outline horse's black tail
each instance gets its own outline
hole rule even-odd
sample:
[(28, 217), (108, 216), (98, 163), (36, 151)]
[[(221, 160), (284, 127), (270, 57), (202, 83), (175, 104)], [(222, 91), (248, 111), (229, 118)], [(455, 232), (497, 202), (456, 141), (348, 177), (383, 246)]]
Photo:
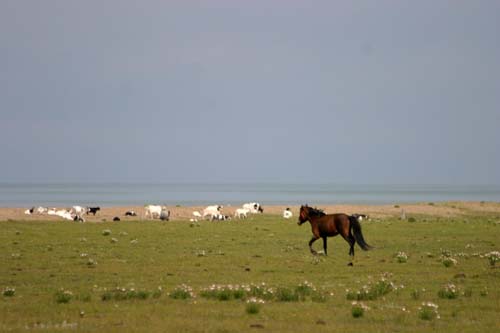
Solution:
[(355, 239), (355, 240), (362, 249), (366, 251), (372, 249), (372, 246), (368, 245), (364, 239), (362, 232), (360, 223), (359, 222), (356, 217), (352, 216), (349, 216), (350, 224), (350, 228)]

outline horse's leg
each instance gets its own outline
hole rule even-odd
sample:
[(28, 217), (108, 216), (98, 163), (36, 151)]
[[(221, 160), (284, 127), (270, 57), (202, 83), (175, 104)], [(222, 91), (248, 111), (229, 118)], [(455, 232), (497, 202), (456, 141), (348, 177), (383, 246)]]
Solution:
[(349, 253), (352, 257), (354, 259), (355, 252), (354, 251), (355, 240), (353, 236), (351, 235), (349, 235), (349, 239), (348, 241), (350, 245), (350, 249)]
[(348, 242), (350, 247), (349, 251), (349, 255), (351, 258), (351, 260), (348, 266), (353, 266), (354, 252), (355, 239), (354, 238), (351, 234), (347, 233), (347, 234), (342, 233), (341, 236)]
[(318, 239), (320, 238), (314, 235), (309, 242), (309, 246), (310, 250), (313, 255), (315, 255), (318, 253), (312, 248), (312, 244)]
[(321, 238), (323, 238), (323, 244), (324, 254), (326, 257), (327, 253), (327, 237), (325, 236)]

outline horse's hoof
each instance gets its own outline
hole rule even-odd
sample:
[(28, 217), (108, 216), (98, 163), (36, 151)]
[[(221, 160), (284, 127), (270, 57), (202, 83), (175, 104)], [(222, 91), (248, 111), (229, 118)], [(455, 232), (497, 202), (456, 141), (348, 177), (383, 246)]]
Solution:
[(347, 266), (353, 266), (353, 263), (351, 262), (347, 264), (349, 265)]

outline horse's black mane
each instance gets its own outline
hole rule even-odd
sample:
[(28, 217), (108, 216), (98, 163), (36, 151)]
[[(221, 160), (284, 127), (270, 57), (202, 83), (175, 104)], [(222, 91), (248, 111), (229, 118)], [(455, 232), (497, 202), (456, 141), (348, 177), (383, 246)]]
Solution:
[(327, 214), (323, 211), (323, 210), (311, 207), (306, 206), (309, 210), (309, 214), (312, 216), (323, 216)]

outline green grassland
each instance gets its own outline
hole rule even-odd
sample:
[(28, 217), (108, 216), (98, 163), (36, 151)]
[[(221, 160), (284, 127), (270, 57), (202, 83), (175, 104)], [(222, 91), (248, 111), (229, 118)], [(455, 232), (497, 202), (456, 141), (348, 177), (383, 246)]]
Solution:
[[(353, 268), (349, 266), (348, 245), (341, 237), (329, 238), (328, 256), (311, 256), (307, 246), (311, 233), (308, 222), (301, 226), (273, 215), (254, 216), (248, 220), (223, 222), (149, 221), (89, 223), (7, 221), (0, 224), (0, 331), (48, 331), (118, 332), (129, 331), (162, 332), (247, 332), (270, 331), (293, 332), (491, 332), (500, 330), (500, 262), (492, 266), (484, 254), (500, 249), (500, 216), (482, 214), (478, 217), (442, 218), (418, 215), (415, 222), (387, 219), (363, 222), (363, 231), (366, 241), (375, 248), (367, 253), (357, 247)], [(423, 301), (437, 304), (439, 317), (425, 317), (421, 309)], [(355, 319), (352, 302), (358, 299), (368, 308)], [(450, 283), (457, 288), (456, 294), (443, 298), (438, 295)], [(264, 301), (251, 310), (247, 302), (252, 295)], [(443, 255), (455, 259), (457, 263), (448, 267), (443, 264)], [(209, 297), (206, 289), (215, 284), (223, 285)], [(406, 262), (395, 257), (400, 250), (408, 256)], [(182, 284), (192, 289), (192, 295), (179, 289)], [(242, 285), (252, 285), (252, 292), (244, 291)], [(319, 240), (314, 245), (319, 251), (322, 246)], [(7, 287), (15, 289), (12, 296)]]

